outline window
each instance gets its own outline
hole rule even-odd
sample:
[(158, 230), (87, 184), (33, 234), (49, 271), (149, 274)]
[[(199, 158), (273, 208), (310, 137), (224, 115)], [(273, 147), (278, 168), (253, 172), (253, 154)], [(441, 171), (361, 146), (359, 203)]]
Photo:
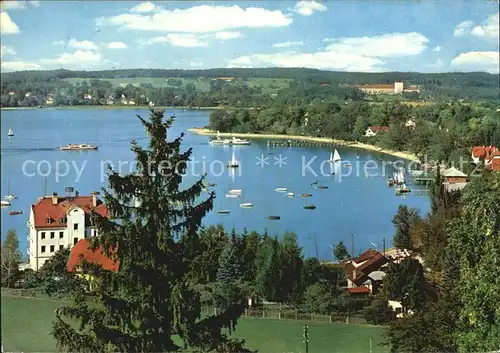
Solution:
[(86, 229), (84, 233), (85, 238), (88, 238), (88, 232)]
[(50, 239), (54, 239), (55, 235), (55, 232), (50, 232)]
[(41, 239), (45, 239), (45, 232), (41, 232)]
[(56, 246), (52, 245), (50, 247), (50, 251), (52, 254), (55, 250), (55, 247)]
[(76, 237), (74, 237), (74, 244), (75, 246), (78, 241), (78, 238)]
[(75, 230), (78, 230), (78, 223), (75, 223), (73, 226), (74, 231)]
[(59, 239), (62, 239), (64, 235), (64, 233), (65, 232), (61, 231), (59, 233)]
[(67, 223), (67, 218), (65, 217), (63, 217), (59, 219), (59, 221), (62, 225), (63, 224)]
[(61, 250), (65, 247), (63, 245), (59, 245), (59, 250)]
[(45, 253), (46, 247), (47, 246), (41, 246), (41, 253)]

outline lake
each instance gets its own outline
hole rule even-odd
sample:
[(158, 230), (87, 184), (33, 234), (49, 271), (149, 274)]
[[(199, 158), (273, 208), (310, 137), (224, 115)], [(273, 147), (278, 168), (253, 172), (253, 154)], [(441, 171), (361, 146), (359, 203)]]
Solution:
[[(272, 235), (281, 235), (286, 231), (296, 233), (306, 255), (329, 259), (333, 258), (330, 245), (342, 240), (351, 252), (353, 238), (355, 254), (375, 245), (381, 250), (384, 237), (387, 249), (391, 244), (394, 229), (391, 220), (400, 204), (418, 208), (423, 215), (429, 211), (430, 201), (412, 185), (412, 192), (404, 198), (395, 196), (394, 189), (387, 187), (386, 179), (394, 173), (392, 165), (382, 165), (397, 158), (385, 154), (342, 146), (336, 146), (344, 162), (350, 161), (352, 168), (323, 162), (329, 159), (332, 148), (328, 146), (304, 147), (269, 147), (266, 140), (252, 140), (251, 146), (214, 146), (209, 144), (210, 137), (196, 135), (185, 131), (191, 127), (201, 127), (208, 124), (209, 111), (172, 111), (166, 113), (178, 117), (169, 133), (169, 140), (184, 132), (183, 148), (193, 148), (193, 161), (186, 176), (186, 183), (194, 181), (203, 171), (208, 173), (207, 182), (217, 184), (211, 188), (217, 195), (214, 210), (204, 220), (205, 225), (222, 223), (227, 229), (266, 231)], [(134, 139), (141, 144), (147, 143), (147, 137), (135, 114), (148, 115), (147, 110), (119, 109), (45, 109), (1, 110), (1, 198), (10, 192), (18, 196), (9, 207), (2, 207), (1, 216), (2, 241), (8, 229), (17, 229), (21, 249), (26, 255), (27, 239), (27, 222), (30, 206), (40, 196), (54, 192), (64, 195), (66, 187), (73, 186), (82, 196), (106, 186), (105, 165), (110, 162), (116, 171), (127, 172), (133, 167), (134, 156), (130, 149), (130, 141)], [(57, 147), (69, 143), (87, 143), (99, 145), (98, 151), (60, 152)], [(233, 199), (224, 197), (229, 189), (243, 189), (242, 198)], [(234, 153), (241, 166), (233, 170), (225, 168)], [(274, 192), (275, 187), (285, 187), (296, 196), (292, 198), (281, 192)], [(243, 202), (251, 202), (255, 207), (247, 209), (238, 207)], [(15, 216), (8, 215), (9, 210), (21, 210), (24, 214)], [(313, 211), (304, 209), (305, 203), (317, 206)], [(216, 214), (217, 209), (228, 209), (230, 214)], [(7, 138), (8, 128), (13, 128), (15, 136)], [(268, 220), (269, 215), (281, 216), (280, 220)], [(301, 197), (301, 193), (311, 193), (312, 197), (306, 199)], [(328, 187), (324, 189), (315, 188), (313, 182)]]

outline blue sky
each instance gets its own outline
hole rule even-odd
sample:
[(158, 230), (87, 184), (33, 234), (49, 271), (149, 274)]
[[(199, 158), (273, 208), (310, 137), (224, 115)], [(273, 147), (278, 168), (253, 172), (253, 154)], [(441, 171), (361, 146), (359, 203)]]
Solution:
[(197, 2), (181, 1), (176, 2), (32, 1), (8, 1), (3, 1), (0, 21), (2, 45), (2, 72), (30, 69), (55, 69), (168, 68), (197, 69), (224, 67), (307, 67), (339, 71), (359, 71), (370, 72), (393, 71), (445, 72), (450, 71), (483, 71), (499, 73), (499, 26), (498, 3), (494, 1), (321, 1)]

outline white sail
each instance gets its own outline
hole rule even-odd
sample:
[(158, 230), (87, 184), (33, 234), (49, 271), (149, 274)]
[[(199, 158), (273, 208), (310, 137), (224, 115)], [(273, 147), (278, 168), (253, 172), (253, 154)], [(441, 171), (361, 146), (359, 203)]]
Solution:
[(13, 136), (14, 134), (13, 130), (10, 128), (9, 128), (8, 132), (8, 136)]
[(331, 152), (330, 157), (330, 161), (334, 161), (334, 157), (333, 152)]
[(336, 162), (341, 160), (341, 159), (340, 155), (336, 149), (335, 149), (333, 157), (333, 161)]
[(217, 131), (217, 139), (220, 140), (220, 133), (221, 132)]

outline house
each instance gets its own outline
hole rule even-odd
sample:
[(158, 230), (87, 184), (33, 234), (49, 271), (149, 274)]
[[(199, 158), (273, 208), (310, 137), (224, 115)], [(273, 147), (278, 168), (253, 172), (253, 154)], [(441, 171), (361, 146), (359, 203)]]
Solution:
[(87, 239), (80, 239), (73, 247), (70, 252), (67, 263), (67, 271), (72, 272), (88, 280), (89, 284), (89, 288), (91, 291), (94, 283), (92, 279), (91, 275), (87, 275), (81, 274), (82, 268), (84, 262), (100, 266), (102, 270), (116, 272), (119, 268), (119, 261), (112, 259), (105, 254), (102, 248), (100, 248), (93, 250), (89, 248), (91, 242)]
[(123, 94), (122, 94), (120, 99), (121, 103), (122, 104), (127, 105), (128, 103), (128, 101), (125, 95)]
[(50, 93), (45, 97), (45, 104), (48, 105), (53, 105), (54, 103), (54, 95)]
[(463, 189), (467, 184), (467, 175), (464, 173), (453, 167), (447, 169), (442, 172), (443, 184), (448, 192), (459, 190)]
[(495, 146), (489, 145), (491, 146), (475, 146), (472, 148), (471, 157), (473, 161), (473, 163), (477, 164), (482, 161), (484, 164), (486, 159), (490, 159), (489, 157), (493, 154), (499, 151), (497, 147)]
[(389, 130), (389, 128), (385, 126), (369, 126), (366, 131), (365, 134), (366, 137), (376, 136), (378, 132), (388, 132)]
[(83, 98), (86, 100), (88, 100), (92, 99), (92, 96), (89, 94), (84, 94)]
[[(349, 260), (344, 263), (344, 271), (347, 277), (347, 291), (351, 294), (357, 294), (376, 293), (379, 287), (381, 286), (385, 273), (382, 269), (390, 260), (375, 249), (369, 249), (357, 257)], [(364, 287), (368, 289), (368, 293), (366, 289), (351, 289), (354, 288)]]
[(114, 104), (114, 100), (113, 96), (109, 96), (106, 101), (107, 106), (108, 105), (112, 105)]
[(353, 86), (367, 94), (401, 94), (404, 90), (404, 86), (403, 82), (395, 82), (392, 84), (366, 84)]
[(93, 211), (104, 216), (109, 216), (107, 207), (97, 198), (98, 192), (93, 192), (88, 196), (80, 196), (77, 191), (75, 196), (70, 196), (60, 197), (57, 193), (53, 193), (52, 196), (45, 196), (38, 199), (37, 203), (31, 206), (28, 223), (29, 233), (29, 242), (28, 255), (31, 268), (36, 271), (42, 267), (45, 262), (57, 251), (64, 248), (72, 248), (79, 240), (88, 238), (97, 235), (97, 228), (91, 224), (90, 216)]
[(414, 129), (416, 126), (416, 122), (411, 118), (409, 119), (405, 122), (405, 127), (412, 129)]
[(404, 311), (404, 309), (400, 301), (388, 300), (388, 306), (395, 312), (396, 316), (396, 318), (403, 318), (405, 314), (411, 315), (414, 313), (410, 310), (407, 310), (406, 313)]
[(486, 170), (487, 169), (493, 171), (500, 171), (500, 151), (495, 151), (497, 152), (493, 152), (490, 156), (489, 155), (485, 161)]

